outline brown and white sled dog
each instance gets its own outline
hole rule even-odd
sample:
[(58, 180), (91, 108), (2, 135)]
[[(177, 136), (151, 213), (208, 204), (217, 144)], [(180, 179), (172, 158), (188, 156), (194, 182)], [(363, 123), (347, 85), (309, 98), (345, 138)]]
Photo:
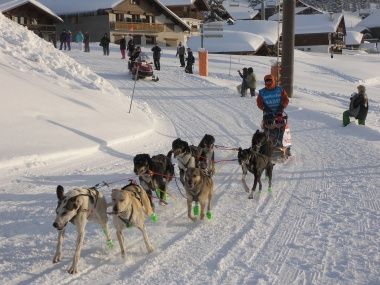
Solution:
[(172, 142), (172, 148), (167, 155), (170, 159), (173, 153), (174, 157), (177, 161), (177, 163), (180, 175), (180, 180), (183, 186), (184, 184), (185, 186), (185, 179), (184, 181), (186, 169), (190, 167), (196, 167), (198, 161), (200, 156), (200, 152), (196, 146), (192, 145), (190, 145), (185, 141), (179, 138), (178, 138)]
[(101, 225), (107, 239), (107, 244), (112, 243), (107, 223), (107, 204), (103, 194), (92, 188), (88, 189), (78, 188), (73, 189), (64, 194), (64, 188), (59, 185), (56, 190), (58, 201), (58, 205), (56, 209), (56, 217), (53, 225), (58, 231), (58, 240), (55, 254), (53, 259), (53, 263), (61, 262), (63, 238), (64, 239), (65, 226), (70, 222), (76, 226), (77, 232), (76, 248), (72, 264), (68, 271), (71, 275), (78, 272), (78, 264), (83, 243), (87, 221), (93, 221)]
[(121, 256), (125, 258), (125, 241), (123, 233), (123, 229), (131, 226), (135, 226), (142, 232), (145, 244), (148, 252), (152, 252), (154, 248), (149, 239), (145, 225), (145, 215), (151, 216), (153, 212), (149, 198), (146, 192), (141, 186), (132, 183), (120, 189), (112, 189), (113, 222), (116, 229), (116, 233), (119, 243), (121, 251)]
[(201, 210), (200, 213), (200, 219), (203, 220), (205, 215), (206, 202), (207, 204), (207, 215), (211, 215), (211, 202), (213, 194), (213, 181), (211, 177), (207, 175), (199, 168), (188, 168), (185, 174), (185, 185), (187, 200), (188, 217), (193, 221), (197, 219), (191, 214), (192, 206), (192, 202), (199, 202)]

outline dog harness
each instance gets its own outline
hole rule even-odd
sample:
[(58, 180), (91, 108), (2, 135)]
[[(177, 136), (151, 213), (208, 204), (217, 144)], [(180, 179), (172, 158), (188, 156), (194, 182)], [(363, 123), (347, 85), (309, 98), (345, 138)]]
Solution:
[(118, 216), (119, 219), (125, 223), (126, 227), (131, 227), (133, 224), (131, 220), (132, 220), (133, 212), (133, 208), (131, 205), (131, 212), (128, 219), (125, 219), (120, 216), (120, 213)]
[[(131, 182), (127, 185), (121, 188), (121, 190), (131, 192), (134, 196), (134, 197), (138, 199), (142, 206), (143, 206), (143, 204), (141, 194), (142, 189), (140, 185), (137, 184), (132, 180), (129, 181)], [(131, 212), (128, 218), (126, 219), (122, 218), (119, 214), (126, 213), (126, 211), (119, 213), (118, 218), (125, 223), (126, 227), (130, 227), (134, 224), (132, 222), (133, 212), (134, 210), (132, 204), (131, 207)], [(137, 187), (135, 188), (132, 189), (134, 190), (128, 190), (127, 187), (132, 185)]]
[(176, 158), (179, 163), (179, 168), (185, 170), (190, 167), (195, 167), (195, 159), (192, 155), (191, 153), (184, 153), (176, 156)]

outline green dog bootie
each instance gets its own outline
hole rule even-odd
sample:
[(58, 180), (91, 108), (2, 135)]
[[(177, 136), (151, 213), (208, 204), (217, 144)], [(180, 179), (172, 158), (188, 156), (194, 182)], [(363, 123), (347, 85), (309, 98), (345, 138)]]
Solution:
[(114, 248), (114, 243), (112, 239), (108, 240), (107, 240), (106, 244), (108, 249), (111, 250)]
[(210, 220), (212, 219), (212, 215), (211, 211), (209, 211), (206, 213), (206, 217)]
[(268, 187), (268, 192), (271, 193), (272, 193), (272, 188), (270, 187)]
[(198, 202), (196, 202), (194, 207), (193, 208), (193, 212), (194, 216), (199, 216), (200, 212), (200, 207)]
[(152, 213), (150, 217), (152, 222), (154, 223), (158, 221), (158, 217), (156, 213)]

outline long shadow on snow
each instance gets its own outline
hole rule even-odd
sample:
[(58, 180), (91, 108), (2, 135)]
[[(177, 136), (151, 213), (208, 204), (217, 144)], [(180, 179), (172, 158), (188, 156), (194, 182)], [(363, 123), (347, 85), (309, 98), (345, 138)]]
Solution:
[[(356, 126), (353, 130), (352, 126), (342, 127), (342, 123), (340, 119), (337, 119), (319, 112), (308, 109), (299, 110), (291, 106), (286, 109), (290, 111), (288, 112), (290, 125), (294, 121), (315, 121), (320, 124), (317, 128), (313, 128), (310, 130), (317, 129), (323, 129), (333, 131), (335, 132), (337, 136), (347, 136), (356, 137), (361, 140), (376, 141), (380, 141), (380, 133), (365, 126)], [(294, 127), (290, 129), (292, 134), (302, 131)]]
[[(347, 81), (351, 83), (359, 82), (362, 79), (348, 75), (335, 69), (324, 66), (319, 65), (305, 62), (303, 61), (298, 61), (301, 63), (315, 68), (321, 70), (325, 74), (329, 76), (336, 77), (340, 78), (342, 81)], [(317, 73), (318, 75), (318, 72), (314, 72)]]
[(66, 126), (54, 121), (50, 120), (45, 120), (48, 122), (52, 124), (63, 128), (83, 137), (98, 144), (99, 146), (99, 150), (112, 156), (123, 159), (128, 160), (132, 160), (133, 156), (122, 153), (115, 150), (109, 147), (107, 142), (103, 140), (91, 135), (79, 130)]

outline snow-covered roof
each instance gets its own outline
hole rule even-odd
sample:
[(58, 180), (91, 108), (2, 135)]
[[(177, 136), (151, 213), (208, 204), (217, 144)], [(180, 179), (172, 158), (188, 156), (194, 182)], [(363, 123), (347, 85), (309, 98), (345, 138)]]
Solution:
[(56, 13), (60, 15), (69, 14), (88, 12), (96, 11), (102, 9), (112, 8), (123, 2), (125, 0), (67, 0), (39, 0), (43, 3), (50, 8)]
[(361, 22), (362, 18), (356, 13), (347, 12), (343, 12), (345, 23), (346, 29), (351, 29), (351, 30)]
[(241, 2), (228, 0), (223, 2), (223, 5), (226, 10), (235, 20), (244, 19), (252, 19), (260, 12), (256, 10), (255, 10), (249, 6), (248, 2)]
[[(316, 9), (313, 7), (295, 7), (295, 14), (299, 14), (306, 10), (306, 9), (310, 9), (311, 8), (316, 11), (320, 13), (320, 14), (324, 13), (320, 10), (318, 9)], [(267, 19), (270, 20), (277, 21), (279, 16), (278, 17), (278, 13), (276, 13), (274, 14)], [(282, 19), (282, 17), (279, 18)]]
[(295, 15), (295, 34), (306, 34), (321, 33), (325, 33), (336, 32), (338, 26), (344, 14), (338, 13), (329, 14), (331, 13), (326, 13), (324, 14), (302, 15)]
[[(210, 38), (204, 37), (204, 48), (210, 52), (252, 52), (256, 52), (265, 42), (263, 37), (251, 33), (245, 32), (239, 32), (223, 30), (223, 37), (219, 38)], [(194, 51), (196, 51), (201, 48), (201, 36), (193, 36), (188, 39), (187, 45)]]
[(185, 6), (195, 4), (193, 3), (197, 0), (164, 0), (160, 1), (166, 6)]
[(359, 32), (355, 31), (347, 31), (346, 34), (345, 41), (346, 45), (360, 45), (361, 42), (363, 37), (363, 34)]
[(41, 3), (35, 0), (0, 0), (0, 11), (3, 12), (3, 13), (23, 5), (27, 3), (29, 3), (39, 8), (52, 16), (62, 22), (64, 21), (50, 9)]
[(372, 14), (365, 18), (357, 25), (362, 26), (369, 28), (371, 28), (380, 27), (380, 9), (376, 10), (372, 13)]
[[(64, 15), (96, 11), (100, 9), (110, 9), (115, 7), (126, 0), (65, 0), (42, 0), (40, 1), (60, 15)], [(150, 0), (154, 2), (165, 11), (178, 22), (182, 24), (186, 29), (190, 30), (190, 26), (189, 26), (180, 18), (168, 8), (164, 5), (158, 0)]]
[[(273, 45), (277, 43), (278, 35), (278, 22), (274, 21), (258, 20), (240, 20), (235, 21), (233, 25), (225, 24), (223, 29), (227, 31), (239, 32), (239, 31), (253, 34), (258, 35), (264, 38), (265, 43), (268, 45)], [(281, 35), (281, 24), (279, 31)]]

